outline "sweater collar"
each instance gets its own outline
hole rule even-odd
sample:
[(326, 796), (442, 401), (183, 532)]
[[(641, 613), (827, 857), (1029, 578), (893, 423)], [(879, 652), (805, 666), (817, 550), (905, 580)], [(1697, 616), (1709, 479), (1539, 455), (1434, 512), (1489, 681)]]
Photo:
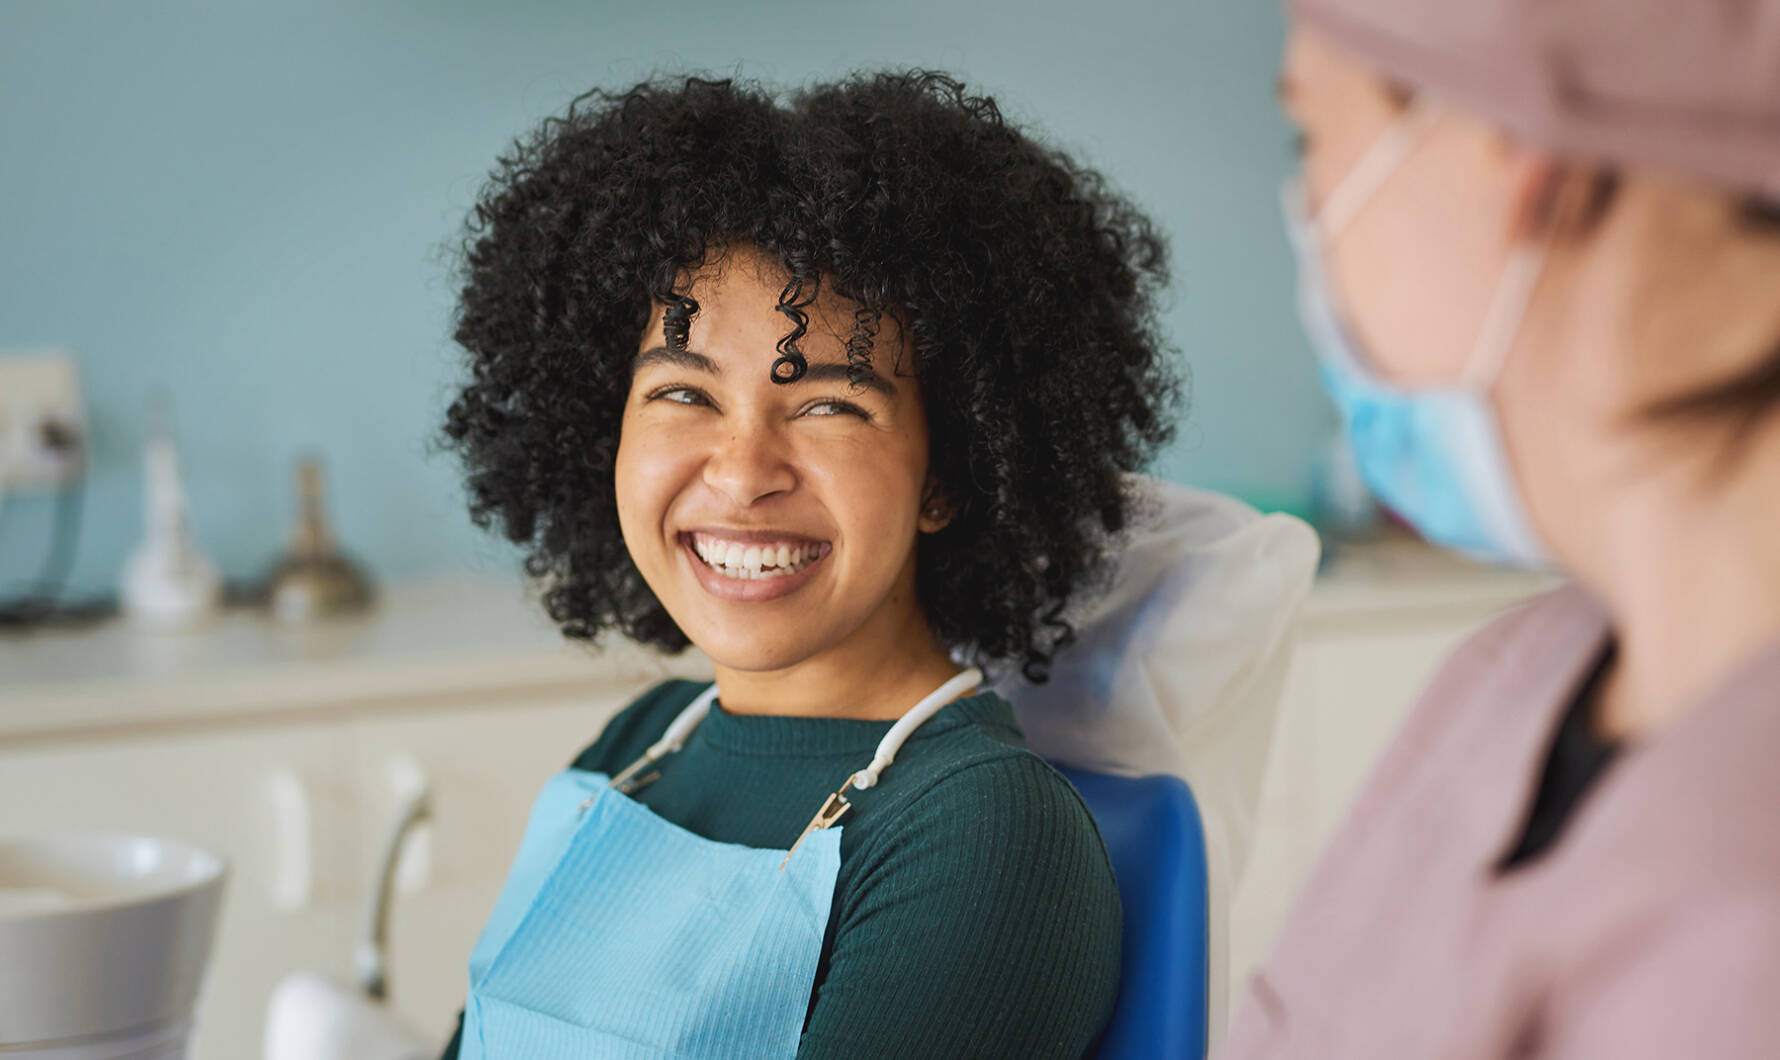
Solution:
[[(692, 739), (724, 751), (760, 755), (811, 756), (871, 754), (895, 722), (826, 717), (737, 714), (726, 711), (716, 702)], [(1005, 729), (1017, 738), (1020, 733), (1009, 704), (991, 691), (950, 702), (911, 735), (911, 744), (965, 727)]]

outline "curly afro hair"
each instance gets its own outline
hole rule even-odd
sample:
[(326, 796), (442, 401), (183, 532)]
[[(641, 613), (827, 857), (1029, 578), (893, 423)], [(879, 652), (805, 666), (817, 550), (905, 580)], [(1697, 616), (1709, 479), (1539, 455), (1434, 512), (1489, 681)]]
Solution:
[(1181, 384), (1155, 322), (1157, 294), (1167, 285), (1167, 247), (1152, 223), (1096, 174), (1009, 124), (992, 100), (939, 73), (867, 74), (785, 95), (738, 81), (681, 78), (586, 94), (504, 154), (467, 225), (455, 339), (467, 352), (470, 378), (449, 408), (444, 432), (466, 468), (472, 518), (526, 548), (525, 570), (545, 583), (544, 605), (569, 637), (591, 638), (608, 629), (673, 652), (689, 643), (634, 567), (620, 535), (613, 480), (620, 425), (637, 347), (658, 316), (666, 343), (682, 345), (697, 304), (685, 294), (687, 277), (731, 247), (751, 247), (790, 277), (777, 307), (788, 319), (773, 378), (801, 376), (804, 307), (825, 287), (858, 307), (848, 364), (869, 367), (876, 324), (890, 314), (907, 335), (930, 432), (931, 474), (953, 517), (944, 530), (920, 537), (916, 565), (920, 603), (937, 636), (960, 655), (985, 666), (1012, 665), (1041, 682), (1055, 653), (1073, 638), (1064, 607), (1099, 574), (1136, 504), (1121, 473), (1138, 469), (1172, 436)]

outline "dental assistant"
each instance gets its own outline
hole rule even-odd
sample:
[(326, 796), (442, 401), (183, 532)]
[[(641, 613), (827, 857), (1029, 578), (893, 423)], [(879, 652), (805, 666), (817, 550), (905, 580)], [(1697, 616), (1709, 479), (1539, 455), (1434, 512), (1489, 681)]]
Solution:
[(1571, 583), (1490, 623), (1450, 659), (1400, 730), (1299, 894), (1271, 953), (1242, 996), (1222, 1059), (1773, 1058), (1780, 1049), (1780, 447), (1780, 0), (1470, 0), (1297, 0), (1280, 87), (1303, 141), (1302, 179), (1286, 193), (1306, 324), (1364, 473), (1381, 497), (1434, 540), (1476, 555), (1563, 571)]

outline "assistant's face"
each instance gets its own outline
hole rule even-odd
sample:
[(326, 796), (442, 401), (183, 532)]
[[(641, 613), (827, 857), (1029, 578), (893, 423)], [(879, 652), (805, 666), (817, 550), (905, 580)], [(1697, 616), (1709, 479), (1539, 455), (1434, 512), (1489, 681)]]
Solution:
[[(1375, 370), (1389, 379), (1410, 386), (1450, 383), (1461, 377), (1483, 327), (1487, 310), (1515, 244), (1513, 154), (1500, 134), (1466, 115), (1429, 101), (1440, 113), (1428, 132), (1343, 229), (1324, 241), (1326, 262), (1347, 322)], [(1402, 118), (1410, 101), (1366, 67), (1312, 31), (1299, 28), (1288, 43), (1280, 83), (1282, 103), (1302, 136), (1301, 168), (1313, 216), (1383, 134)]]
[(775, 384), (768, 373), (791, 322), (775, 308), (785, 277), (752, 252), (732, 250), (721, 267), (696, 276), (689, 294), (699, 303), (684, 352), (665, 349), (657, 312), (642, 338), (622, 423), (615, 482), (621, 529), (631, 556), (650, 587), (688, 638), (721, 666), (754, 672), (788, 667), (855, 638), (887, 635), (918, 615), (914, 577), (916, 534), (939, 526), (921, 513), (928, 472), (927, 425), (916, 379), (895, 369), (908, 363), (900, 330), (887, 316), (873, 346), (871, 383), (852, 387), (845, 376), (845, 342), (854, 324), (850, 304), (827, 296), (808, 308), (811, 326), (799, 345), (810, 366), (802, 381)]

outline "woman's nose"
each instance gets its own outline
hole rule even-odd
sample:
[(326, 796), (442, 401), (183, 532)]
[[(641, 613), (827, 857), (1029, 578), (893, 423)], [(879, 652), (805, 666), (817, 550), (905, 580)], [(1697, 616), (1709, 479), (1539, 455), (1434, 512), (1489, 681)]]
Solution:
[(778, 432), (762, 425), (743, 425), (726, 432), (714, 445), (704, 464), (704, 482), (737, 507), (746, 507), (774, 493), (790, 491), (796, 484), (797, 477)]

